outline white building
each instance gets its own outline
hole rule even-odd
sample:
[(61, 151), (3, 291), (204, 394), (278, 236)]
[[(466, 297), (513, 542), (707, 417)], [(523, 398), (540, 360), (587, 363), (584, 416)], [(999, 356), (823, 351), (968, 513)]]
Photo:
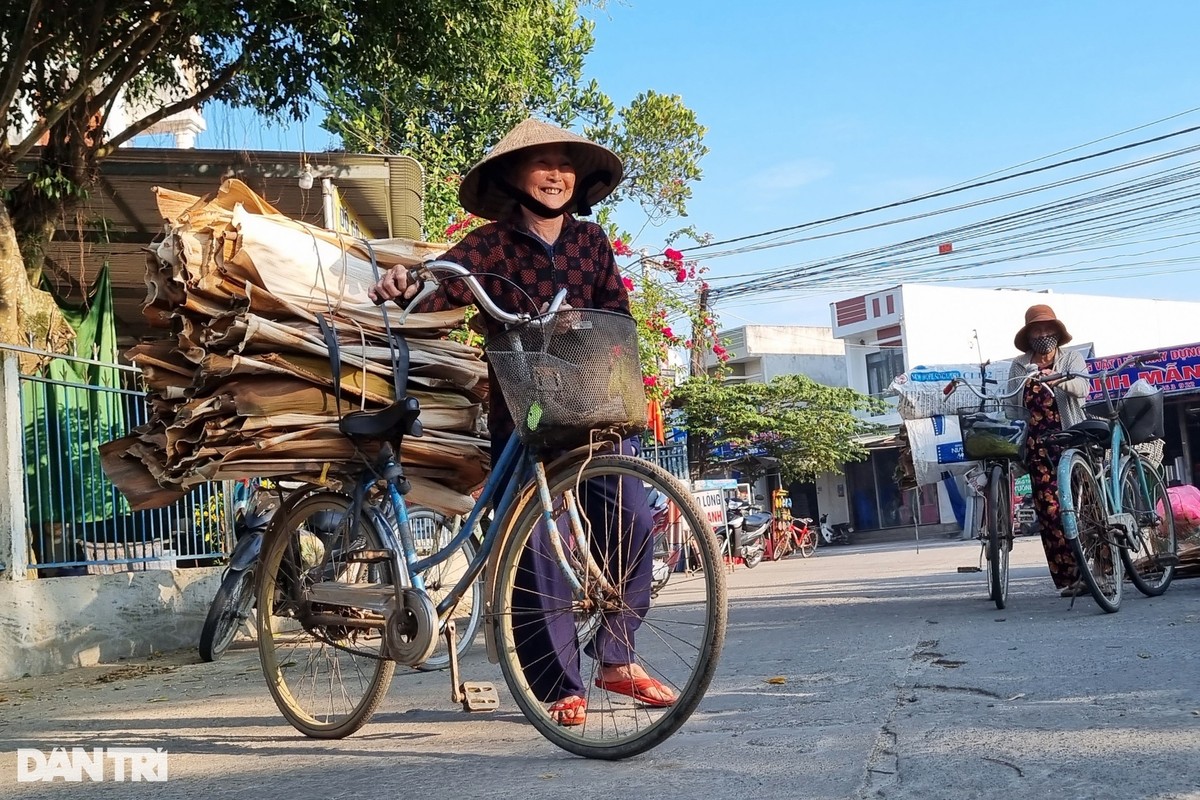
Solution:
[[(730, 373), (726, 380), (742, 382), (768, 382), (779, 375), (804, 374), (819, 383), (831, 386), (847, 386), (847, 378), (844, 343), (834, 337), (832, 329), (827, 327), (788, 325), (749, 325), (718, 332), (717, 337), (728, 350)], [(716, 357), (710, 352), (706, 358), (706, 368), (711, 369), (718, 363)]]
[[(880, 397), (895, 376), (906, 369), (926, 365), (975, 363), (1013, 358), (1018, 353), (1013, 343), (1014, 334), (1023, 325), (1025, 309), (1034, 304), (1050, 304), (1073, 336), (1070, 347), (1082, 350), (1085, 356), (1104, 356), (1192, 343), (1200, 339), (1200, 303), (1000, 289), (984, 289), (905, 284), (830, 304), (834, 336), (845, 342), (848, 386)], [(849, 518), (858, 531), (912, 525), (915, 519), (922, 524), (949, 523), (953, 517), (944, 485), (923, 487), (917, 492), (899, 492), (892, 479), (898, 454), (892, 446), (873, 451), (869, 461), (847, 465), (843, 494), (848, 502), (846, 509), (822, 505), (834, 522)], [(1167, 431), (1178, 430), (1186, 443), (1190, 418), (1180, 409), (1167, 416)], [(901, 421), (894, 412), (873, 420), (894, 428)], [(1180, 456), (1180, 444), (1172, 445), (1168, 434), (1168, 462)]]
[[(832, 329), (827, 327), (791, 325), (748, 325), (719, 332), (717, 337), (727, 349), (729, 357), (727, 364), (730, 370), (727, 381), (767, 383), (780, 375), (802, 374), (823, 385), (847, 387), (846, 347), (843, 342), (834, 337)], [(820, 496), (825, 493), (836, 494), (836, 485), (841, 476), (827, 475), (812, 484), (793, 484), (789, 487), (792, 497), (794, 515), (816, 519)], [(779, 476), (769, 474), (757, 483), (753, 493), (769, 499), (770, 492), (780, 484)], [(710, 352), (706, 358), (706, 368), (711, 369), (717, 365), (717, 358)]]

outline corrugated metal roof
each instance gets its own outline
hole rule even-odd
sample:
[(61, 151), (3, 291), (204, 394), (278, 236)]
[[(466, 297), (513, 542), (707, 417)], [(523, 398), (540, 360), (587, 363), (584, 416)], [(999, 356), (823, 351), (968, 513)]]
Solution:
[[(105, 260), (110, 266), (116, 312), (133, 335), (146, 332), (140, 308), (144, 295), (145, 247), (159, 235), (163, 226), (152, 188), (159, 186), (201, 196), (214, 193), (225, 178), (239, 177), (285, 215), (318, 225), (323, 224), (321, 177), (330, 177), (345, 201), (375, 237), (421, 238), (424, 183), (420, 164), (408, 156), (324, 152), (307, 154), (277, 151), (188, 150), (160, 148), (122, 148), (101, 162), (101, 178), (91, 197), (74, 211), (49, 247), (47, 273), (64, 296), (78, 299), (80, 283), (90, 283)], [(312, 189), (302, 190), (297, 183), (306, 157), (317, 178)]]

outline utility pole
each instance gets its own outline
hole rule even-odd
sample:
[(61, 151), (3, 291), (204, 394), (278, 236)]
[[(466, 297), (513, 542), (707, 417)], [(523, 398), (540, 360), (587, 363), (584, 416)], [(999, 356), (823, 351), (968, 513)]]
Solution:
[[(706, 373), (705, 362), (706, 355), (709, 350), (707, 342), (702, 342), (697, 331), (693, 331), (693, 344), (690, 360), (690, 374), (694, 379)], [(687, 436), (687, 449), (690, 473), (696, 478), (700, 477), (699, 470), (701, 460), (700, 455), (700, 443), (697, 437), (691, 435)], [(709, 290), (706, 285), (700, 292), (698, 302), (698, 319), (702, 321), (707, 317), (708, 312)]]
[[(708, 349), (702, 345), (700, 337), (693, 331), (693, 345), (690, 362), (690, 373), (692, 377), (697, 377), (705, 373), (705, 359)], [(704, 320), (707, 316), (709, 293), (708, 286), (700, 290), (698, 303), (699, 319)]]

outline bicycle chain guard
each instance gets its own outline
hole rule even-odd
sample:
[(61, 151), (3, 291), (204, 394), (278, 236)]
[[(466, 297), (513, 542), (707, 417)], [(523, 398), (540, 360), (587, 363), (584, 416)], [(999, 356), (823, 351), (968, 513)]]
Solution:
[(404, 609), (389, 608), (383, 632), (383, 650), (389, 659), (406, 666), (415, 666), (423, 663), (429, 659), (436, 647), (438, 627), (438, 618), (435, 605), (426, 593), (413, 587), (404, 588)]

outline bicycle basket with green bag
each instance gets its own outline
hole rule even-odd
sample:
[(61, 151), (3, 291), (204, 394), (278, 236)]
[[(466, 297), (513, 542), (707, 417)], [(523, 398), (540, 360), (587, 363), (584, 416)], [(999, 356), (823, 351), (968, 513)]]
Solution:
[(591, 429), (615, 429), (623, 435), (646, 429), (647, 407), (639, 357), (636, 323), (631, 317), (615, 312), (585, 309), (573, 309), (535, 319), (492, 337), (484, 348), (521, 440), (534, 447), (569, 447), (585, 442)]
[(1023, 458), (1023, 448), (1028, 436), (1029, 414), (1026, 409), (1007, 407), (1001, 410), (960, 414), (960, 424), (963, 434), (963, 448), (968, 459), (976, 460), (997, 458), (1018, 459)]

